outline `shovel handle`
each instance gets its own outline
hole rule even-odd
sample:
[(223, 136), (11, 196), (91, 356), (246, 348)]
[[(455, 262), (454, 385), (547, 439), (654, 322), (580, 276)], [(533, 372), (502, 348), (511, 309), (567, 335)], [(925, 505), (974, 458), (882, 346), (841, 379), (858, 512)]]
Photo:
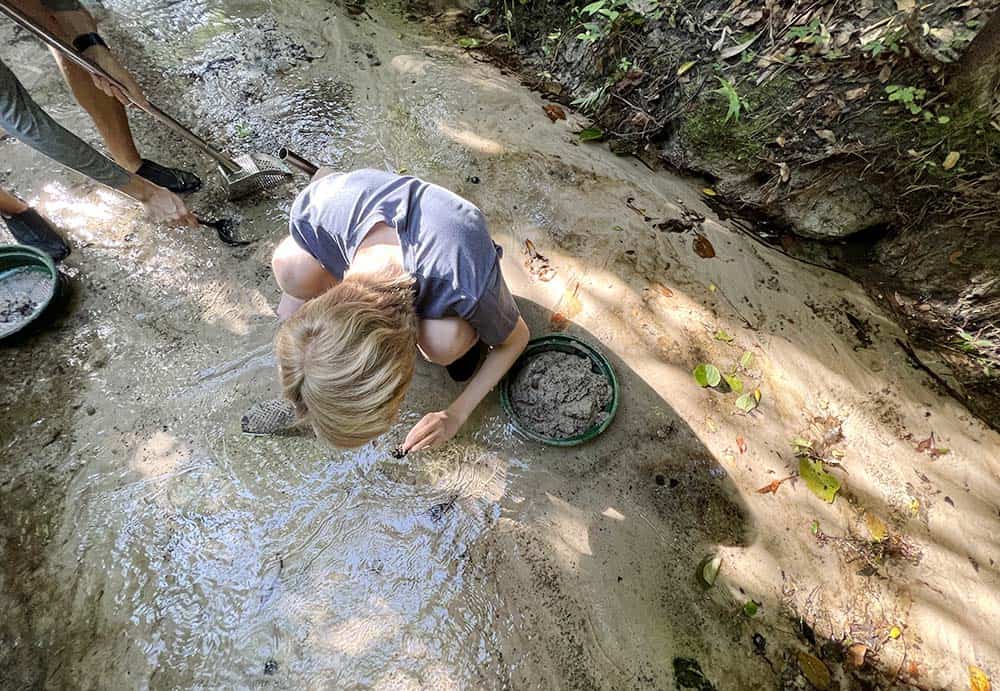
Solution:
[(318, 166), (305, 159), (299, 155), (285, 147), (279, 149), (278, 155), (279, 159), (311, 177), (319, 170)]
[[(126, 94), (128, 90), (121, 82), (109, 74), (104, 69), (88, 60), (69, 45), (40, 26), (17, 8), (10, 5), (7, 0), (0, 0), (0, 11), (17, 24), (91, 74), (101, 77)], [(229, 173), (234, 173), (240, 170), (240, 166), (233, 160), (210, 145), (172, 117), (147, 101), (146, 104), (135, 104), (166, 125), (177, 134), (215, 160)]]

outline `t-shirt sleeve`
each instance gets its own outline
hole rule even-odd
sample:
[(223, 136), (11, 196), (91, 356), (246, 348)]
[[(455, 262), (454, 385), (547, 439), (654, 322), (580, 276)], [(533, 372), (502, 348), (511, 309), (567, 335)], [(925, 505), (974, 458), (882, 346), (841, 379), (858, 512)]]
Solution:
[(496, 261), (487, 281), (486, 287), (477, 300), (471, 302), (469, 308), (463, 316), (476, 331), (480, 339), (490, 346), (498, 346), (508, 338), (518, 322), (520, 312), (503, 277), (499, 261)]
[(293, 216), (289, 223), (290, 234), (297, 245), (315, 259), (338, 281), (342, 280), (347, 266), (338, 247), (330, 235), (322, 231), (318, 232), (305, 218), (297, 218)]

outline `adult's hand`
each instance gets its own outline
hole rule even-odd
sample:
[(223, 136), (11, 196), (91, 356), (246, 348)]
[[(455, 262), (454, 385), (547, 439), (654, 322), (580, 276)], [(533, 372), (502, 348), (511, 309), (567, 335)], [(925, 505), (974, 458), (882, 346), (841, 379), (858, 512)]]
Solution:
[(184, 203), (177, 195), (138, 176), (133, 174), (128, 184), (119, 189), (125, 193), (141, 202), (145, 208), (148, 218), (154, 222), (191, 227), (198, 227), (199, 223), (195, 216), (186, 207)]
[(96, 75), (92, 75), (94, 83), (100, 90), (127, 106), (133, 104), (143, 107), (148, 107), (148, 101), (141, 88), (132, 76), (109, 50), (101, 46), (93, 46), (84, 51), (84, 56), (100, 67), (124, 86), (124, 90), (103, 77)]

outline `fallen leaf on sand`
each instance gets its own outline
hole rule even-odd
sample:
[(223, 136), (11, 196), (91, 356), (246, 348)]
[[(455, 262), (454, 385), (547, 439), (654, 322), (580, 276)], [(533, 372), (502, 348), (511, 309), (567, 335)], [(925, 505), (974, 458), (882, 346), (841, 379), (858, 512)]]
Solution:
[(717, 579), (718, 573), (721, 567), (722, 559), (721, 555), (709, 555), (702, 563), (699, 572), (702, 581), (708, 586), (713, 586)]
[(846, 656), (849, 666), (855, 669), (859, 669), (865, 665), (865, 659), (868, 649), (863, 643), (853, 643), (847, 650), (847, 654)]
[(960, 158), (960, 152), (956, 151), (950, 151), (944, 160), (942, 167), (945, 170), (950, 170), (956, 166)]
[(558, 120), (565, 120), (566, 116), (564, 111), (560, 106), (552, 104), (543, 105), (543, 110), (551, 121), (555, 122)]
[(934, 435), (932, 431), (930, 435), (927, 439), (922, 440), (918, 443), (917, 448), (917, 452), (924, 452), (930, 449), (934, 448), (935, 444)]
[(746, 441), (742, 435), (738, 435), (736, 438), (736, 442), (738, 450), (742, 454), (746, 453), (747, 449), (747, 445)]
[(713, 387), (718, 386), (721, 381), (721, 372), (717, 367), (711, 364), (701, 363), (693, 370), (694, 377), (699, 385), (703, 387)]
[(812, 685), (822, 691), (829, 688), (831, 680), (831, 676), (829, 670), (823, 662), (814, 656), (808, 653), (800, 651), (797, 655), (799, 666), (803, 674)]
[(992, 688), (990, 679), (986, 673), (980, 668), (974, 665), (969, 665), (970, 691), (991, 691)]
[(894, 625), (889, 632), (889, 637), (892, 639), (897, 639), (901, 636), (902, 632), (900, 628)]
[(799, 460), (799, 474), (805, 482), (808, 488), (818, 497), (828, 503), (833, 503), (841, 485), (838, 479), (825, 470), (821, 461), (812, 459), (807, 456), (801, 456)]
[(556, 276), (556, 270), (550, 266), (548, 258), (537, 251), (533, 243), (530, 239), (526, 239), (524, 245), (524, 252), (526, 256), (525, 265), (531, 275), (543, 282), (551, 281)]
[(554, 331), (562, 331), (569, 325), (569, 319), (561, 313), (557, 312), (552, 315), (550, 322), (550, 329)]
[(717, 192), (714, 189), (710, 188), (703, 188), (702, 193), (707, 196), (711, 196), (712, 197), (717, 196)]
[(963, 252), (962, 250), (957, 250), (949, 254), (948, 259), (949, 264), (956, 265), (959, 263), (958, 260), (962, 256)]
[(887, 528), (882, 520), (878, 517), (870, 513), (865, 513), (865, 519), (866, 525), (873, 541), (878, 542), (885, 540), (888, 534)]
[(698, 256), (704, 258), (712, 258), (716, 256), (714, 248), (710, 241), (705, 236), (696, 233), (693, 243), (693, 249)]
[(661, 283), (655, 282), (651, 284), (652, 288), (662, 295), (663, 297), (668, 298), (673, 296), (673, 292), (668, 288)]
[(785, 482), (795, 477), (793, 474), (789, 476), (778, 480), (774, 480), (767, 485), (758, 489), (756, 493), (765, 494), (769, 494), (767, 493), (775, 494), (781, 485)]

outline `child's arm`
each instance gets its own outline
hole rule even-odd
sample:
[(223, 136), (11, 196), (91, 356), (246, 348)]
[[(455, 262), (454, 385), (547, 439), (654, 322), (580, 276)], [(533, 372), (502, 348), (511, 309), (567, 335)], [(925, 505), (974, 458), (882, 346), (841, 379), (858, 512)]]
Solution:
[(447, 409), (425, 415), (408, 434), (402, 447), (405, 452), (413, 451), (440, 446), (452, 438), (466, 421), (473, 411), (510, 368), (527, 345), (530, 335), (529, 330), (523, 319), (519, 317), (514, 329), (505, 341), (491, 350), (480, 368), (463, 391)]

